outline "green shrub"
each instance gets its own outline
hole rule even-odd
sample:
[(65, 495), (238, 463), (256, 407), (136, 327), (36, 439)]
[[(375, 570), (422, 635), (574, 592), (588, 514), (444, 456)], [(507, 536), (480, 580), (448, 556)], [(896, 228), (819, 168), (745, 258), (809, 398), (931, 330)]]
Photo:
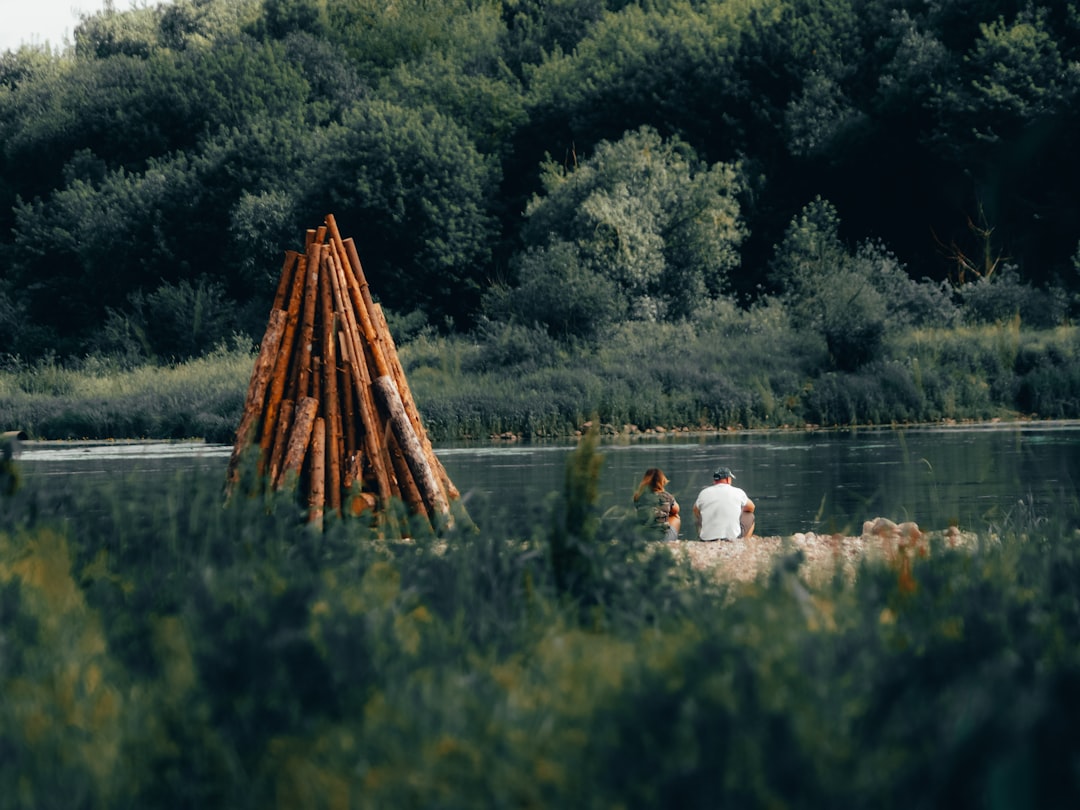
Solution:
[(1065, 303), (1051, 292), (1037, 288), (1022, 280), (1015, 268), (1006, 267), (1002, 271), (962, 286), (957, 291), (961, 304), (961, 311), (964, 321), (971, 324), (984, 324), (1005, 323), (1017, 317), (1025, 325), (1040, 329), (1053, 328), (1061, 323), (1066, 311)]

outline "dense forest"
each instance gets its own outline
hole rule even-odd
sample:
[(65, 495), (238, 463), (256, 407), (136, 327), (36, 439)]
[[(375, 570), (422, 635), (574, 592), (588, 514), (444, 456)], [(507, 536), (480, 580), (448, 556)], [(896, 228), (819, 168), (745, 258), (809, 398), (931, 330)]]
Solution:
[(259, 339), (284, 255), (330, 212), (356, 241), (371, 285), (402, 333), (498, 335), (510, 327), (537, 330), (558, 341), (590, 339), (626, 322), (681, 322), (719, 305), (783, 307), (788, 319), (823, 336), (838, 367), (857, 366), (882, 333), (900, 327), (1022, 319), (1027, 326), (1053, 326), (1071, 318), (1080, 288), (1080, 155), (1080, 0), (369, 0), (177, 0), (172, 3), (85, 14), (66, 47), (26, 46), (0, 55), (0, 350), (10, 359), (77, 359), (98, 354), (159, 362), (200, 356), (238, 334)]

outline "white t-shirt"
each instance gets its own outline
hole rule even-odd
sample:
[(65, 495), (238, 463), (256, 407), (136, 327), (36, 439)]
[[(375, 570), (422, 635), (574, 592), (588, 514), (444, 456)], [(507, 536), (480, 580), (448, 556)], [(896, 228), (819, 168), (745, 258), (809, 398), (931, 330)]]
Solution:
[(695, 503), (701, 517), (700, 539), (708, 541), (722, 539), (735, 539), (741, 535), (740, 517), (743, 507), (747, 504), (749, 499), (744, 490), (730, 484), (716, 483), (701, 491)]

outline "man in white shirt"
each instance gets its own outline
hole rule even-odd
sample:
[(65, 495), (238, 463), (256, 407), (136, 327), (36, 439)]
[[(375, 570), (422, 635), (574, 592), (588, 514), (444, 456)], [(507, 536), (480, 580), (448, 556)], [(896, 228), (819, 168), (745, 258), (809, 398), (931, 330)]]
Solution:
[(709, 542), (719, 540), (730, 540), (740, 537), (752, 537), (754, 528), (754, 516), (755, 506), (744, 491), (731, 483), (735, 477), (728, 467), (721, 467), (714, 472), (713, 477), (714, 483), (700, 492), (693, 507), (693, 511), (699, 540)]

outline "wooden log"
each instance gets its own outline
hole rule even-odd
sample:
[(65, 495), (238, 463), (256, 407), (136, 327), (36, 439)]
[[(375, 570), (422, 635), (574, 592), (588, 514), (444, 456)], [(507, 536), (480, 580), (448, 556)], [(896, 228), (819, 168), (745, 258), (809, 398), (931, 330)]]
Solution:
[(378, 333), (375, 329), (372, 310), (373, 304), (355, 245), (352, 240), (342, 240), (333, 215), (326, 215), (326, 226), (343, 267), (346, 271), (345, 275), (351, 301), (357, 314), (357, 321), (363, 336), (373, 357), (376, 377), (387, 376), (389, 372)]
[[(337, 260), (338, 274), (344, 283), (343, 293), (347, 304), (351, 304), (351, 312), (357, 328), (353, 331), (362, 344), (360, 350), (365, 358), (369, 358), (377, 376), (387, 376), (388, 368), (373, 321), (372, 315), (357, 281), (357, 273), (363, 278), (362, 268), (357, 267), (354, 271), (350, 271), (348, 262), (352, 261), (341, 239), (333, 216), (328, 214), (326, 226), (331, 238), (331, 245), (335, 246), (334, 256)], [(379, 445), (383, 457), (381, 463), (388, 469), (392, 469), (388, 454), (386, 441)], [(393, 496), (401, 497), (400, 487), (392, 480)], [(358, 262), (354, 249), (353, 258)], [(370, 407), (365, 403), (364, 408)], [(368, 295), (368, 302), (372, 301)]]
[(309, 509), (308, 516), (309, 523), (321, 529), (323, 525), (323, 518), (326, 501), (325, 492), (326, 472), (325, 468), (326, 452), (326, 441), (325, 420), (321, 417), (315, 417), (311, 438), (311, 466), (308, 505)]
[(449, 505), (445, 494), (437, 481), (431, 468), (426, 459), (418, 438), (405, 412), (397, 387), (389, 375), (383, 375), (374, 380), (373, 385), (387, 411), (390, 424), (405, 456), (408, 466), (430, 512), (449, 520), (450, 516)]
[(279, 478), (275, 483), (275, 487), (279, 489), (289, 481), (292, 475), (299, 477), (309, 446), (319, 404), (317, 399), (310, 397), (304, 397), (297, 403), (292, 426), (287, 439), (285, 455), (283, 460)]
[(458, 499), (460, 494), (435, 452), (424, 427), (414, 400), (403, 368), (397, 353), (396, 345), (381, 306), (376, 303), (373, 308), (378, 327), (386, 346), (387, 361), (401, 397), (407, 414), (420, 440), (426, 457), (450, 500)]
[(326, 480), (325, 487), (329, 507), (336, 513), (340, 513), (342, 489), (341, 484), (341, 455), (343, 451), (341, 433), (340, 404), (337, 383), (336, 332), (337, 319), (333, 312), (331, 281), (332, 267), (326, 266), (320, 271), (320, 306), (322, 325), (322, 410), (325, 427)]
[[(342, 393), (341, 399), (342, 403), (341, 416), (343, 431), (343, 444), (342, 459), (346, 458), (358, 449), (356, 431), (357, 414), (355, 410), (355, 400), (353, 392), (353, 386), (348, 365), (343, 361), (339, 363), (340, 383), (339, 389)], [(338, 332), (338, 341), (339, 357), (343, 358), (347, 356), (347, 351), (344, 345), (346, 339), (343, 333)]]
[(274, 367), (266, 404), (264, 425), (261, 441), (260, 474), (265, 473), (272, 453), (281, 404), (289, 377), (289, 372), (293, 357), (296, 332), (298, 327), (305, 283), (304, 273), (299, 270), (307, 264), (303, 256), (298, 256), (296, 271), (293, 275), (287, 306), (288, 316), (277, 359)]
[(422, 517), (430, 523), (430, 514), (409, 467), (405, 453), (392, 430), (387, 440), (389, 454), (402, 500), (410, 509), (413, 513)]
[[(392, 376), (384, 345), (376, 325), (375, 305), (370, 293), (353, 239), (342, 240), (334, 217), (331, 213), (326, 218), (326, 227), (337, 255), (345, 254), (342, 261), (351, 300), (357, 313), (357, 319), (365, 338), (366, 347), (371, 354), (377, 377), (374, 386), (380, 392), (392, 426), (397, 434), (410, 469), (430, 511), (451, 521), (446, 494), (437, 480), (423, 450), (412, 424), (404, 413), (404, 406)], [(395, 409), (401, 405), (400, 415)]]
[(271, 487), (275, 485), (284, 460), (287, 436), (292, 423), (296, 404), (290, 399), (285, 399), (281, 402), (278, 421), (274, 427), (275, 435), (272, 444), (272, 451), (268, 460), (266, 477)]
[(287, 315), (283, 310), (273, 310), (257, 356), (246, 397), (245, 405), (237, 431), (233, 450), (228, 467), (227, 481), (234, 484), (241, 455), (255, 440), (259, 419), (263, 414), (266, 392), (280, 344)]
[(287, 250), (273, 304), (271, 309), (286, 309), (286, 303), (290, 292), (295, 269), (298, 264), (302, 254), (292, 250)]
[(336, 307), (343, 320), (347, 352), (343, 352), (342, 361), (349, 369), (349, 375), (352, 379), (362, 426), (362, 437), (366, 458), (372, 471), (381, 502), (386, 504), (393, 495), (390, 479), (388, 458), (384, 458), (385, 448), (380, 448), (378, 440), (379, 435), (377, 414), (368, 373), (358, 334), (354, 311), (347, 296), (343, 268), (332, 253), (330, 264), (333, 270), (332, 287)]
[(311, 360), (311, 367), (309, 370), (310, 383), (309, 384), (309, 395), (322, 403), (322, 358), (318, 355), (314, 355)]
[(297, 402), (310, 394), (310, 377), (314, 338), (314, 322), (318, 296), (318, 278), (323, 246), (313, 245), (308, 257), (306, 268), (304, 298), (300, 324), (300, 331), (295, 379), (295, 391), (292, 392)]

